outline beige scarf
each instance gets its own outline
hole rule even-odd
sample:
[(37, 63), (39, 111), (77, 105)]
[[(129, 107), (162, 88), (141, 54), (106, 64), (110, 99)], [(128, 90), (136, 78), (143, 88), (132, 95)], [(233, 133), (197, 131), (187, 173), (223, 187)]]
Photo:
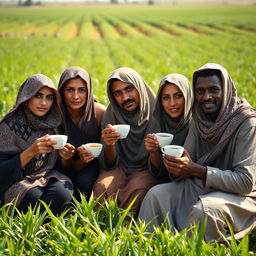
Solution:
[[(191, 119), (191, 108), (193, 100), (192, 93), (189, 83), (188, 79), (184, 76), (180, 74), (173, 73), (165, 76), (160, 82), (160, 86), (157, 93), (156, 99), (156, 103), (154, 113), (154, 117), (157, 122), (158, 126), (159, 126), (158, 131), (170, 133), (174, 135), (174, 140), (173, 138), (172, 144), (179, 145), (183, 145), (186, 138), (189, 126), (189, 123)], [(164, 110), (161, 101), (161, 95), (163, 88), (166, 83), (174, 84), (180, 89), (183, 94), (185, 101), (184, 112), (182, 118), (174, 119), (167, 114)]]
[[(147, 167), (148, 153), (144, 146), (144, 139), (147, 134), (153, 132), (156, 128), (156, 123), (154, 122), (152, 117), (155, 100), (155, 94), (140, 75), (132, 69), (123, 67), (116, 70), (111, 74), (107, 84), (107, 91), (110, 103), (105, 113), (102, 123), (103, 130), (107, 124), (131, 124), (130, 131), (127, 138), (118, 141), (116, 147), (120, 163), (129, 169), (133, 170)], [(114, 78), (124, 82), (134, 85), (140, 96), (140, 102), (139, 107), (137, 110), (129, 112), (124, 110), (118, 105), (113, 96), (111, 90), (111, 83)], [(101, 158), (101, 163), (105, 169), (106, 167), (105, 163)]]

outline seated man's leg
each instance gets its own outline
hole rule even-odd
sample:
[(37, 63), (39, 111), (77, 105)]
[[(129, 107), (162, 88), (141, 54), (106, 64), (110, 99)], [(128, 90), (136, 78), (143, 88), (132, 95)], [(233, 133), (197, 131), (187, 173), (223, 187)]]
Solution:
[(66, 181), (62, 182), (54, 178), (51, 178), (48, 183), (46, 187), (44, 187), (44, 192), (41, 198), (40, 199), (46, 203), (50, 208), (54, 214), (62, 213), (60, 212), (63, 211), (63, 207), (71, 201), (73, 193), (73, 186), (70, 182)]
[(132, 209), (133, 207), (134, 216), (137, 217), (138, 215), (140, 206), (146, 194), (150, 188), (160, 183), (155, 177), (151, 175), (147, 169), (145, 169), (145, 170), (131, 174), (127, 175), (127, 181), (124, 187), (121, 188), (119, 192), (118, 197), (120, 201), (120, 207), (125, 208), (127, 208), (135, 197), (137, 197), (135, 202), (134, 203)]
[[(203, 194), (211, 190), (203, 188), (201, 180), (194, 178), (186, 178), (186, 179), (158, 185), (150, 189), (143, 200), (139, 214), (139, 218), (143, 219), (147, 222), (151, 220), (154, 217), (156, 217), (155, 221), (153, 221), (153, 225), (159, 226), (164, 220), (166, 216), (167, 216), (171, 225), (172, 226), (179, 231), (187, 227), (188, 220), (188, 216), (190, 212), (191, 208), (197, 201), (200, 194)], [(152, 224), (149, 229), (153, 230)]]
[(256, 226), (256, 199), (251, 198), (242, 196), (235, 194), (220, 192), (213, 192), (202, 196), (192, 208), (189, 218), (189, 223), (199, 223), (200, 226), (207, 217), (207, 222), (205, 234), (205, 241), (217, 240), (222, 241), (220, 233), (226, 238), (230, 238), (230, 233), (228, 227), (226, 223), (226, 218), (232, 226), (234, 232), (237, 239), (241, 238), (242, 236), (254, 226)]
[(115, 169), (107, 171), (103, 169), (100, 170), (100, 173), (98, 178), (93, 187), (93, 194), (96, 198), (97, 197), (101, 196), (101, 201), (105, 198), (114, 197), (119, 190), (121, 188), (126, 185), (127, 179), (126, 175), (121, 167), (119, 167), (115, 168)]

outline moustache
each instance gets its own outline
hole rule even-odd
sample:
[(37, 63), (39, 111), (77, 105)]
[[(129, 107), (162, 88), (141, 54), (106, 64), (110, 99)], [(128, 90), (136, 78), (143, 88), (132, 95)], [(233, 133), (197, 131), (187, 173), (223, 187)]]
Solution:
[(209, 103), (216, 104), (216, 100), (212, 99), (207, 99), (209, 100), (204, 100), (200, 101), (200, 105), (203, 105)]
[(136, 101), (133, 99), (128, 99), (124, 101), (123, 101), (121, 105), (123, 106), (129, 103), (134, 102)]

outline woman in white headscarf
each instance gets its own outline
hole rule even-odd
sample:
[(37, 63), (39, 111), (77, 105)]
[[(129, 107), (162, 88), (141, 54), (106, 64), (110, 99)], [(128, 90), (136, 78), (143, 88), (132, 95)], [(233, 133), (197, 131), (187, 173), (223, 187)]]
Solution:
[[(161, 80), (160, 85), (156, 98), (156, 102), (155, 109), (153, 115), (156, 121), (158, 126), (155, 132), (171, 133), (174, 137), (171, 144), (183, 146), (188, 133), (189, 125), (191, 118), (191, 108), (193, 100), (192, 97), (192, 90), (190, 87), (188, 79), (184, 76), (180, 74), (173, 73), (167, 75)], [(148, 134), (145, 140), (145, 146), (150, 155), (149, 164), (149, 169), (153, 175), (159, 178), (164, 178), (168, 173), (164, 167), (162, 163), (161, 151), (156, 136), (153, 134)]]

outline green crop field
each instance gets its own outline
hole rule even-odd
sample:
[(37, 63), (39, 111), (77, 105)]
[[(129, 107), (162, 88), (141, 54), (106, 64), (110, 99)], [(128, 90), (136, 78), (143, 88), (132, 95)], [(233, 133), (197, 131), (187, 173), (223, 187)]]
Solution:
[(56, 85), (62, 71), (72, 65), (78, 65), (84, 67), (92, 76), (93, 81), (94, 93), (99, 101), (104, 104), (108, 103), (105, 92), (106, 80), (114, 69), (121, 66), (129, 66), (138, 71), (156, 92), (161, 77), (172, 72), (182, 73), (190, 79), (194, 70), (208, 62), (216, 62), (222, 64), (230, 73), (238, 88), (239, 95), (247, 98), (252, 105), (256, 106), (255, 90), (256, 74), (256, 6), (120, 6), (86, 6), (67, 8), (62, 7), (14, 8), (0, 8), (0, 59), (1, 65), (0, 74), (1, 78), (0, 95), (0, 116), (7, 112), (14, 103), (18, 87), (29, 76), (36, 73), (43, 73), (52, 78)]
[[(86, 69), (92, 76), (94, 93), (98, 101), (106, 105), (108, 101), (106, 94), (106, 81), (113, 70), (122, 66), (128, 66), (138, 71), (156, 93), (161, 77), (172, 72), (184, 74), (191, 80), (193, 72), (202, 65), (209, 62), (215, 62), (222, 65), (228, 70), (238, 88), (238, 95), (246, 98), (256, 108), (256, 5), (248, 6), (231, 6), (227, 5), (205, 6), (143, 6), (137, 5), (89, 6), (68, 7), (0, 8), (0, 118), (14, 105), (19, 86), (27, 77), (37, 73), (42, 73), (52, 78), (56, 86), (63, 70), (72, 65), (77, 65)], [(250, 250), (256, 251), (256, 235), (255, 231), (241, 241), (233, 240), (224, 245), (204, 243), (201, 232), (195, 231), (189, 239), (186, 235), (187, 230), (180, 233), (171, 232), (170, 229), (157, 230), (154, 237), (145, 234), (145, 224), (133, 221), (127, 222), (127, 212), (117, 208), (115, 202), (106, 202), (102, 208), (95, 210), (95, 200), (75, 205), (74, 209), (58, 217), (52, 215), (50, 211), (44, 214), (31, 210), (26, 215), (8, 216), (6, 208), (0, 208), (0, 255), (140, 255), (248, 255)]]

